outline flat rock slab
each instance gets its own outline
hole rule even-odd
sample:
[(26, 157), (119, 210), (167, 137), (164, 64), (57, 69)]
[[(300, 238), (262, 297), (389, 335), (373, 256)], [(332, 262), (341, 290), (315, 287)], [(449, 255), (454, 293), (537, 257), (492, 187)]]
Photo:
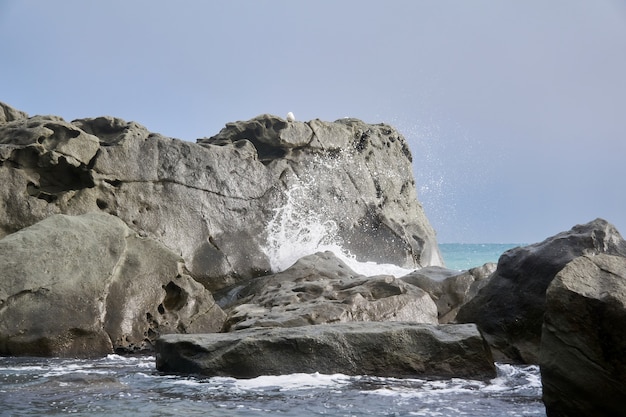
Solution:
[(156, 342), (156, 365), (158, 370), (167, 373), (192, 374), (246, 378), (268, 375), (317, 372), (327, 374), (368, 375), (398, 377), (416, 377), (439, 378), (461, 377), (485, 380), (497, 376), (490, 351), (474, 324), (452, 325), (438, 325), (397, 322), (368, 322), (364, 323), (345, 323), (314, 325), (291, 328), (257, 328), (228, 333), (185, 335), (163, 335)]

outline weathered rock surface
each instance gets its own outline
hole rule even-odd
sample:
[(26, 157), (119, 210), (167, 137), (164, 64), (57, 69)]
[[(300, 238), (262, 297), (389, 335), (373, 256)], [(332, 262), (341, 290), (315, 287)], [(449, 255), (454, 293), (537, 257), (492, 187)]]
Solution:
[(543, 319), (545, 311), (546, 291), (556, 274), (567, 264), (575, 258), (584, 255), (597, 255), (603, 253), (621, 256), (626, 256), (626, 243), (614, 226), (601, 218), (583, 225), (577, 225), (568, 231), (560, 233), (539, 243), (509, 250), (500, 257), (496, 270), (485, 287), (471, 300), (460, 308), (456, 320), (462, 323), (476, 323), (490, 345), (496, 360), (538, 364), (539, 360), (539, 352)]
[(595, 416), (626, 416), (626, 258), (601, 254), (594, 256), (585, 256), (574, 259), (559, 272), (548, 288), (546, 295), (546, 310), (542, 333), (540, 362), (543, 388), (543, 397), (548, 416), (568, 416), (572, 417)]
[[(357, 119), (340, 119), (333, 123), (314, 120), (307, 122), (288, 122), (272, 115), (262, 115), (248, 121), (229, 123), (217, 136), (197, 141), (203, 145), (240, 146), (252, 144), (259, 159), (287, 192), (282, 194), (290, 208), (306, 205), (296, 213), (283, 211), (280, 226), (297, 226), (296, 234), (310, 223), (331, 225), (336, 241), (360, 259), (409, 267), (442, 264), (434, 233), (417, 200), (411, 168), (412, 157), (405, 139), (392, 127), (384, 124), (368, 125)], [(277, 207), (284, 207), (284, 201)], [(307, 219), (300, 218), (306, 213)]]
[(496, 269), (496, 263), (488, 263), (481, 266), (465, 271), (458, 271), (435, 266), (427, 267), (420, 269), (400, 278), (401, 280), (418, 287), (427, 292), (435, 302), (437, 307), (439, 324), (445, 324), (454, 322), (459, 309), (463, 305), (474, 297), (482, 287), (486, 285), (491, 275)]
[(208, 291), (186, 273), (182, 259), (154, 240), (139, 237), (118, 218), (104, 213), (91, 213), (79, 216), (55, 215), (0, 240), (0, 355), (73, 356), (97, 356), (119, 351), (130, 352), (150, 347), (159, 334), (173, 332), (207, 332), (219, 330), (225, 316)]
[(474, 325), (435, 325), (393, 322), (346, 323), (285, 328), (252, 329), (235, 332), (199, 335), (166, 335), (158, 339), (156, 345), (157, 370), (172, 373), (188, 373), (214, 376), (255, 377), (260, 375), (321, 372), (326, 374), (341, 373), (352, 375), (369, 375), (403, 377), (458, 377), (480, 379), (495, 378), (495, 368), (488, 348)]
[[(139, 234), (157, 240), (182, 256), (192, 276), (211, 291), (291, 265), (300, 256), (311, 253), (319, 239), (332, 240), (362, 259), (395, 264), (411, 268), (442, 263), (433, 232), (416, 197), (410, 154), (405, 139), (388, 125), (371, 125), (352, 119), (335, 122), (288, 122), (265, 114), (249, 121), (230, 124), (217, 135), (194, 144), (151, 133), (139, 124), (110, 117), (77, 120), (70, 123), (52, 115), (31, 117), (2, 105), (0, 127), (0, 238), (57, 213), (77, 215), (98, 210), (117, 216)], [(297, 249), (295, 259), (285, 255), (284, 245)]]
[(0, 101), (0, 124), (13, 121), (15, 120), (24, 119), (28, 117), (27, 113), (17, 110), (6, 104)]
[(224, 295), (223, 302), (218, 299), (218, 303), (224, 307), (228, 315), (223, 331), (231, 331), (254, 327), (290, 327), (328, 323), (356, 321), (407, 321), (437, 324), (437, 308), (428, 294), (420, 289), (392, 276), (378, 276), (368, 277), (357, 274), (331, 252), (310, 255), (301, 259), (285, 271), (270, 276), (258, 278), (246, 284), (232, 289)]

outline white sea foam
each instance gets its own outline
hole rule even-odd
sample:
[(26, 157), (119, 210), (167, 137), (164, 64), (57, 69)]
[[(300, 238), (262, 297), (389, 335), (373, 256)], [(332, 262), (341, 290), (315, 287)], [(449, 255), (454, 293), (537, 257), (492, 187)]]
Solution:
[(542, 387), (539, 369), (538, 365), (531, 365), (523, 367), (506, 364), (496, 364), (498, 374), (497, 378), (491, 380), (489, 385), (484, 388), (485, 391), (494, 392), (501, 392), (515, 390), (540, 389)]
[(295, 374), (261, 376), (256, 378), (248, 379), (237, 379), (234, 383), (234, 387), (244, 390), (263, 390), (273, 388), (284, 391), (303, 390), (314, 388), (337, 388), (343, 385), (350, 383), (351, 377), (341, 374), (335, 374), (331, 375), (315, 373), (311, 374), (301, 373), (293, 373)]
[[(344, 247), (342, 239), (338, 235), (338, 226), (335, 221), (329, 220), (332, 209), (320, 207), (313, 211), (312, 202), (316, 199), (314, 191), (317, 181), (324, 181), (324, 178), (316, 178), (311, 174), (305, 174), (297, 178), (287, 191), (284, 205), (275, 210), (274, 215), (267, 227), (267, 245), (264, 250), (270, 261), (271, 267), (274, 272), (282, 271), (293, 265), (299, 258), (319, 252), (331, 251), (357, 273), (365, 276), (384, 275), (403, 276), (414, 271), (392, 264), (382, 264), (366, 261), (360, 261)], [(332, 173), (337, 162), (320, 158), (316, 163), (326, 165), (327, 172)]]

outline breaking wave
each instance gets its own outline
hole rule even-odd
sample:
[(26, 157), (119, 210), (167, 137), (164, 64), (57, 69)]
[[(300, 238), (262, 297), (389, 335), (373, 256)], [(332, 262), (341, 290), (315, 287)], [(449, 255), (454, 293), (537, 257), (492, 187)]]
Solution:
[[(267, 246), (263, 249), (270, 261), (272, 271), (277, 272), (285, 270), (294, 264), (299, 258), (319, 252), (331, 251), (354, 271), (359, 274), (367, 276), (382, 275), (392, 275), (398, 277), (408, 274), (414, 270), (391, 264), (382, 264), (366, 261), (360, 261), (344, 247), (342, 239), (338, 234), (339, 226), (332, 218), (331, 209), (320, 207), (313, 209), (316, 196), (317, 181), (323, 181), (323, 178), (315, 178), (311, 173), (297, 178), (285, 193), (285, 203), (280, 207), (274, 210), (274, 214), (267, 226)], [(328, 172), (332, 172), (334, 165), (330, 159), (325, 164)]]

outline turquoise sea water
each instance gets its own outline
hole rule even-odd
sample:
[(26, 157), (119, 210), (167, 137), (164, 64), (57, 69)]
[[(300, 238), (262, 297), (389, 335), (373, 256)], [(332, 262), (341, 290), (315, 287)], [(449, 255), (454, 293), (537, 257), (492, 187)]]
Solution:
[(482, 265), (489, 262), (497, 263), (500, 256), (509, 249), (524, 245), (520, 244), (506, 243), (507, 244), (498, 243), (468, 244), (463, 243), (444, 243), (439, 245), (440, 251), (444, 260), (446, 267), (452, 269), (465, 270)]

